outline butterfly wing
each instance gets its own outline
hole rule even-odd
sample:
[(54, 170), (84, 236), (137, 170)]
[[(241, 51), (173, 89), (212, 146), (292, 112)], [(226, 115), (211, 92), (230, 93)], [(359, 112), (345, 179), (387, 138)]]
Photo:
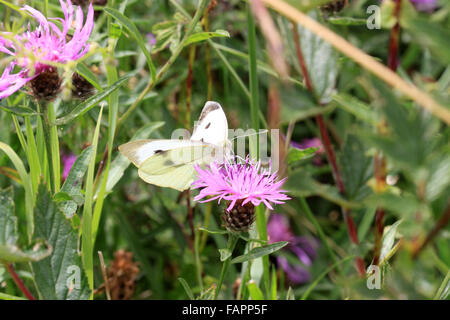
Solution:
[(228, 138), (228, 125), (226, 116), (220, 104), (216, 102), (212, 101), (208, 101), (203, 108), (199, 119), (191, 137), (191, 141), (200, 141), (218, 146), (223, 146), (227, 142)]
[(119, 146), (119, 151), (129, 159), (135, 166), (139, 168), (139, 177), (148, 183), (164, 187), (170, 187), (182, 191), (189, 188), (195, 177), (195, 173), (194, 164), (202, 164), (209, 163), (214, 160), (222, 161), (229, 154), (228, 127), (227, 120), (222, 108), (218, 102), (208, 101), (205, 105), (190, 140), (139, 140), (127, 143)]
[(180, 148), (189, 146), (202, 145), (204, 143), (189, 141), (191, 140), (180, 140), (160, 139), (155, 140), (138, 140), (127, 143), (119, 146), (119, 151), (131, 161), (135, 166), (139, 168), (145, 160), (158, 153), (172, 149)]
[(148, 183), (163, 187), (169, 187), (181, 191), (188, 189), (191, 185), (195, 178), (195, 164), (201, 164), (209, 162), (208, 158), (213, 151), (215, 147), (205, 144), (202, 145), (194, 144), (193, 145), (160, 152), (150, 157), (142, 163), (138, 170), (139, 177)]

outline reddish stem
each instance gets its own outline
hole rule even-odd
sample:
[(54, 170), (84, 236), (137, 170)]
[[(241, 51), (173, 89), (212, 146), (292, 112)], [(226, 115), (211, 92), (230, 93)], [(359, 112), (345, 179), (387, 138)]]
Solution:
[[(337, 163), (336, 158), (323, 117), (320, 115), (316, 115), (316, 120), (327, 157), (332, 169), (333, 176), (339, 191), (342, 195), (345, 195), (345, 189)], [(313, 94), (315, 93), (306, 65), (301, 49), (300, 42), (300, 38), (295, 25), (293, 22), (293, 32), (297, 55), (300, 67), (302, 71), (307, 89)], [(353, 220), (351, 216), (351, 211), (345, 208), (342, 209), (343, 216), (351, 242), (355, 245), (359, 245), (359, 242), (356, 228)], [(360, 257), (355, 257), (357, 270), (360, 276), (365, 276), (365, 265), (363, 259)]]
[(34, 296), (31, 293), (26, 287), (15, 271), (12, 265), (8, 263), (4, 263), (4, 264), (11, 275), (13, 279), (16, 284), (26, 297), (29, 300), (35, 300)]
[(436, 223), (435, 227), (431, 230), (423, 242), (413, 253), (413, 259), (417, 258), (418, 256), (422, 251), (434, 238), (439, 232), (442, 229), (449, 223), (450, 219), (450, 205), (448, 205), (443, 214)]
[(394, 16), (396, 17), (396, 22), (390, 33), (389, 48), (388, 65), (391, 70), (396, 71), (396, 70), (398, 66), (398, 52), (400, 27), (399, 22), (399, 17), (401, 5), (401, 0), (395, 0)]
[[(398, 58), (399, 36), (400, 31), (399, 18), (401, 4), (401, 0), (395, 0), (394, 14), (397, 20), (396, 23), (390, 32), (388, 62), (388, 66), (391, 70), (396, 71), (399, 63)], [(375, 241), (373, 261), (373, 265), (378, 265), (380, 256), (384, 226), (384, 221), (385, 212), (383, 208), (377, 207), (375, 215)], [(374, 161), (374, 174), (376, 181), (376, 191), (381, 192), (384, 190), (386, 177), (386, 162), (383, 156), (377, 152)], [(383, 122), (378, 129), (379, 133), (383, 131)]]

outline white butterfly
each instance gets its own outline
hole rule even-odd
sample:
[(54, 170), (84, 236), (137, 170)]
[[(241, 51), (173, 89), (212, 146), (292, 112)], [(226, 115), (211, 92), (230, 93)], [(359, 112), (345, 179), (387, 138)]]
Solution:
[(181, 191), (188, 189), (191, 185), (195, 178), (196, 173), (194, 168), (194, 164), (203, 165), (215, 160), (223, 162), (228, 158), (231, 152), (230, 142), (228, 139), (228, 125), (227, 120), (222, 108), (219, 103), (212, 101), (207, 101), (201, 113), (200, 117), (191, 137), (189, 140), (168, 139), (158, 140), (139, 140), (130, 142), (119, 146), (119, 151), (131, 161), (135, 166), (139, 168), (138, 174), (141, 179), (148, 183), (163, 187), (169, 187)]

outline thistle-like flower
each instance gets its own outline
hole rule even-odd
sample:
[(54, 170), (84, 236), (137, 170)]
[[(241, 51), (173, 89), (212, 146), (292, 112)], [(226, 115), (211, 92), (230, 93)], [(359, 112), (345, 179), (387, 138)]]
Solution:
[(231, 163), (219, 164), (215, 162), (211, 163), (209, 168), (202, 169), (198, 166), (195, 167), (198, 174), (197, 179), (193, 184), (194, 189), (201, 188), (200, 193), (193, 199), (197, 201), (204, 202), (218, 200), (218, 204), (222, 199), (228, 202), (224, 217), (226, 227), (233, 231), (246, 231), (254, 221), (254, 207), (262, 203), (271, 210), (273, 209), (271, 204), (280, 204), (290, 199), (281, 188), (285, 179), (277, 181), (277, 173), (271, 173), (270, 169), (262, 169), (260, 161), (252, 161), (248, 156), (244, 163), (240, 163), (235, 160)]
[[(27, 5), (21, 9), (27, 12), (40, 24), (34, 31), (30, 30), (17, 35), (7, 32), (0, 33), (0, 51), (13, 57), (13, 61), (5, 69), (0, 81), (0, 99), (7, 97), (29, 82), (32, 90), (38, 99), (52, 99), (58, 92), (61, 84), (55, 64), (63, 64), (80, 58), (88, 52), (89, 48), (88, 40), (93, 27), (93, 17), (94, 13), (92, 3), (89, 7), (85, 22), (83, 27), (83, 12), (81, 7), (74, 8), (70, 0), (60, 0), (61, 8), (65, 19), (57, 18), (46, 19), (41, 12)], [(49, 20), (58, 20), (62, 26), (62, 30), (54, 23)], [(11, 73), (15, 67), (21, 68), (16, 74)], [(32, 82), (40, 76), (39, 83)], [(41, 88), (46, 88), (45, 92), (40, 92)], [(73, 34), (68, 33), (73, 28)]]

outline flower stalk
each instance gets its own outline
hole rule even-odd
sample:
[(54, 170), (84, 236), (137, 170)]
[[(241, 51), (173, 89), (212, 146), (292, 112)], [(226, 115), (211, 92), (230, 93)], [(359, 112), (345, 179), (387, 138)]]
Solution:
[(218, 294), (219, 294), (224, 280), (229, 267), (231, 262), (231, 257), (234, 250), (239, 239), (238, 235), (232, 232), (229, 233), (227, 249), (229, 251), (230, 255), (223, 263), (219, 281), (216, 287), (214, 296), (214, 300), (217, 300)]

